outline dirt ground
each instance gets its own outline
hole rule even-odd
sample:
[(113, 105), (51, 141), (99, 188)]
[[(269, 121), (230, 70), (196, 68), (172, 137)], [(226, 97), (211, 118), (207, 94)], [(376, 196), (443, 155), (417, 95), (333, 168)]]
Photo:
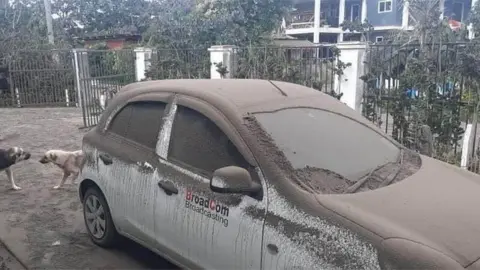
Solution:
[[(88, 238), (84, 225), (81, 206), (76, 187), (67, 180), (66, 185), (60, 190), (51, 189), (62, 176), (61, 171), (53, 165), (44, 165), (38, 162), (44, 151), (51, 149), (80, 150), (82, 134), (87, 130), (79, 130), (83, 123), (80, 110), (73, 108), (21, 108), (19, 109), (0, 109), (0, 138), (16, 134), (18, 135), (0, 143), (1, 148), (19, 146), (32, 153), (31, 159), (15, 165), (13, 170), (17, 185), (23, 188), (19, 191), (11, 190), (5, 174), (0, 174), (0, 239), (26, 267), (33, 269), (131, 269), (171, 269), (175, 267), (156, 255), (132, 242), (128, 242), (122, 247), (116, 250), (104, 250), (94, 245)], [(18, 269), (18, 264), (0, 247), (0, 269)]]

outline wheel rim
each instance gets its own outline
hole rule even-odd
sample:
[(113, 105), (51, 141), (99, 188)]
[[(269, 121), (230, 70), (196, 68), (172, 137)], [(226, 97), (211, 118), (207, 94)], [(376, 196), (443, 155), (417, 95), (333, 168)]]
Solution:
[(91, 195), (86, 198), (86, 202), (84, 207), (84, 211), (86, 223), (89, 231), (92, 236), (100, 240), (105, 234), (106, 226), (106, 222), (104, 209), (99, 200), (95, 195)]

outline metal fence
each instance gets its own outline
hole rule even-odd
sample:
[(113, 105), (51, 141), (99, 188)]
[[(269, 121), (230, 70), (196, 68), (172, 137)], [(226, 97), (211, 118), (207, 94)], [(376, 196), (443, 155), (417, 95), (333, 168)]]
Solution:
[(152, 51), (151, 59), (150, 61), (151, 65), (146, 73), (146, 78), (156, 80), (167, 79), (210, 79), (210, 54), (208, 50), (200, 49), (182, 49), (178, 50), (172, 49), (157, 49)]
[(74, 72), (71, 51), (63, 50), (48, 50), (42, 51), (18, 51), (7, 59), (4, 59), (5, 67), (2, 74), (3, 84), (4, 89), (0, 89), (0, 107), (8, 107), (12, 106), (21, 107), (44, 106), (75, 106), (77, 99), (74, 82)]
[(83, 114), (83, 118), (85, 127), (90, 127), (96, 125), (102, 112), (104, 111), (109, 99), (111, 99), (119, 89), (125, 85), (135, 81), (135, 52), (132, 50), (80, 50), (74, 52), (74, 60), (76, 72), (76, 83), (79, 90), (80, 102)]
[[(96, 125), (108, 102), (122, 86), (136, 81), (136, 53), (133, 49), (117, 50), (97, 50), (75, 49), (69, 51), (65, 50), (45, 51), (17, 51), (15, 57), (6, 58), (6, 73), (0, 66), (0, 80), (8, 82), (7, 90), (0, 89), (0, 107), (23, 106), (80, 106), (83, 112), (84, 127), (90, 127)], [(227, 68), (219, 65), (215, 67), (222, 74), (230, 73), (232, 78), (248, 78), (278, 80), (305, 85), (328, 93), (336, 92), (337, 58), (331, 46), (317, 46), (313, 47), (254, 47), (236, 48), (232, 57), (233, 61)], [(146, 80), (211, 78), (210, 73), (212, 67), (209, 50), (200, 49), (153, 49), (150, 55), (145, 55)], [(4, 80), (5, 75), (8, 80)]]
[(308, 86), (324, 92), (328, 92), (335, 91), (336, 66), (337, 60), (332, 50), (334, 47), (330, 46), (300, 47), (248, 47), (235, 49), (234, 54), (236, 59), (230, 68), (233, 71), (229, 71), (226, 67), (217, 66), (217, 71), (221, 74), (224, 72), (233, 72), (232, 76), (235, 78), (262, 79), (285, 81)]
[(479, 61), (475, 59), (480, 57), (480, 44), (468, 43), (456, 43), (454, 44), (442, 44), (372, 45), (367, 52), (366, 71), (362, 78), (365, 82), (362, 111), (363, 115), (375, 123), (395, 139), (410, 148), (430, 155), (438, 159), (454, 164), (460, 165), (462, 140), (467, 124), (474, 122), (478, 113), (478, 94), (480, 78)]

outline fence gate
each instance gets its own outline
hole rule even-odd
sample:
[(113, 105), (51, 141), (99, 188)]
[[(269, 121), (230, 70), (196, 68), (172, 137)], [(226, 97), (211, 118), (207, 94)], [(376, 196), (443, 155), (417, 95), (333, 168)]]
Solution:
[(71, 50), (42, 50), (24, 51), (20, 50), (9, 56), (3, 60), (4, 64), (2, 70), (0, 70), (0, 107), (26, 107), (59, 106), (76, 106), (77, 98), (74, 81), (74, 73)]
[(82, 109), (83, 119), (85, 127), (91, 127), (97, 124), (100, 116), (109, 100), (119, 89), (125, 85), (135, 81), (135, 54), (134, 50), (127, 49), (123, 50), (92, 50), (78, 49), (73, 52), (74, 56), (75, 74), (75, 81), (78, 88), (79, 104)]

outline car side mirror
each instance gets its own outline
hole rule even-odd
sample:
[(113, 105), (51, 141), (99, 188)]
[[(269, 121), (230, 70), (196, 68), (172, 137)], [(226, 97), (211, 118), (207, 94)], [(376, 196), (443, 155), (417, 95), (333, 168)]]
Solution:
[(261, 185), (253, 181), (249, 172), (245, 169), (240, 167), (234, 166), (227, 166), (214, 171), (213, 176), (210, 181), (210, 187), (213, 192), (221, 193), (240, 194), (251, 195), (261, 191)]

